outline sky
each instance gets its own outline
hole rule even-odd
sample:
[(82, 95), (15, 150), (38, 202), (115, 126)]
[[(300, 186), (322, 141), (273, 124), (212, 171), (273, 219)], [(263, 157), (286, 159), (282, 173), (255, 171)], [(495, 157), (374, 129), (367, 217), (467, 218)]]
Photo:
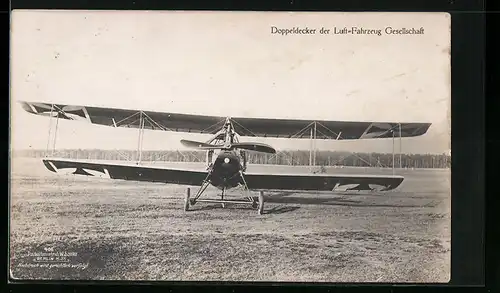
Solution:
[[(64, 11), (23, 11), (13, 11), (11, 22), (11, 149), (43, 149), (47, 147), (50, 119), (25, 113), (15, 101), (27, 101), (239, 117), (290, 118), (352, 121), (415, 122), (433, 123), (427, 134), (416, 138), (405, 138), (395, 143), (395, 151), (406, 153), (447, 153), (450, 148), (450, 16), (445, 13), (325, 13), (252, 12)], [(138, 130), (116, 129), (79, 122), (60, 120), (58, 124), (56, 148), (137, 149)], [(395, 28), (424, 28), (424, 35), (285, 35), (271, 34), (271, 26), (282, 28), (332, 28), (356, 27), (383, 29), (389, 26)], [(317, 141), (319, 150), (346, 150), (364, 152), (393, 152), (392, 138), (356, 141)], [(208, 136), (154, 131), (145, 131), (143, 149), (182, 149), (179, 139), (208, 139)], [(244, 140), (267, 142), (279, 149), (309, 149), (309, 140), (268, 139), (249, 139)]]

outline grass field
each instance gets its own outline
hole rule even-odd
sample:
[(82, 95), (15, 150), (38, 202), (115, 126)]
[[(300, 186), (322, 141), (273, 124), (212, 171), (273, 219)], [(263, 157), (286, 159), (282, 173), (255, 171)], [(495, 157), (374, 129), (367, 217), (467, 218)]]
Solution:
[[(450, 170), (402, 170), (396, 173), (406, 176), (402, 186), (394, 191), (383, 193), (305, 193), (279, 192), (266, 194), (265, 215), (258, 216), (255, 210), (245, 205), (231, 205), (222, 210), (219, 205), (200, 203), (194, 206), (194, 211), (184, 212), (182, 207), (186, 187), (156, 183), (140, 183), (81, 176), (61, 176), (47, 171), (39, 159), (14, 158), (11, 167), (11, 212), (10, 251), (12, 276), (21, 279), (162, 280), (286, 281), (353, 282), (448, 282), (450, 269)], [(390, 174), (393, 170), (345, 168), (328, 170), (328, 172)], [(277, 166), (252, 166), (248, 168), (266, 168), (275, 172), (289, 172), (291, 167)], [(42, 251), (53, 256), (57, 253), (69, 254), (60, 259), (35, 259)], [(211, 189), (208, 194), (216, 195), (216, 190)]]

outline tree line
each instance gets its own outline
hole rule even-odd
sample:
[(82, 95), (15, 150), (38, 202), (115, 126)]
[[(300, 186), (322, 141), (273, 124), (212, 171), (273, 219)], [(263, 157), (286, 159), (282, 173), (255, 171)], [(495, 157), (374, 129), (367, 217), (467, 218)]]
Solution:
[[(390, 167), (394, 166), (404, 168), (451, 168), (451, 157), (447, 154), (405, 154), (379, 153), (356, 153), (337, 151), (316, 151), (315, 160), (315, 165), (320, 166)], [(66, 149), (64, 150), (59, 150), (55, 153), (51, 151), (41, 150), (25, 150), (14, 152), (15, 156), (40, 158), (48, 156), (55, 156), (65, 158), (97, 160), (126, 160), (135, 161), (139, 160), (139, 154), (136, 150), (111, 150), (89, 149)], [(310, 165), (311, 160), (310, 151), (297, 150), (295, 151), (281, 151), (276, 154), (270, 154), (247, 151), (247, 161), (251, 164), (305, 165)], [(163, 161), (186, 162), (205, 162), (206, 158), (206, 152), (202, 151), (184, 151), (167, 150), (165, 151), (141, 151), (140, 158), (143, 161)]]

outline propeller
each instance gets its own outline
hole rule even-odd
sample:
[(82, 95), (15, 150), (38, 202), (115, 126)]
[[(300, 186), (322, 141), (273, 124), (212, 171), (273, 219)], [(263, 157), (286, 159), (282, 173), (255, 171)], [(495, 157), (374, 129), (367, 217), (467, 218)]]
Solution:
[(260, 152), (273, 154), (277, 152), (276, 151), (272, 146), (266, 144), (258, 143), (254, 143), (244, 142), (242, 143), (235, 143), (231, 145), (231, 149), (235, 148), (239, 149), (243, 149)]
[(220, 149), (224, 147), (224, 145), (214, 145), (202, 142), (187, 140), (181, 140), (180, 143), (186, 147), (202, 149)]
[[(273, 154), (277, 152), (274, 148), (266, 144), (258, 143), (252, 143), (244, 142), (242, 143), (235, 143), (231, 145), (228, 149), (232, 150), (233, 149), (242, 149)], [(209, 150), (210, 149), (223, 149), (226, 147), (223, 145), (214, 145), (202, 142), (187, 140), (181, 140), (181, 143), (186, 147)]]

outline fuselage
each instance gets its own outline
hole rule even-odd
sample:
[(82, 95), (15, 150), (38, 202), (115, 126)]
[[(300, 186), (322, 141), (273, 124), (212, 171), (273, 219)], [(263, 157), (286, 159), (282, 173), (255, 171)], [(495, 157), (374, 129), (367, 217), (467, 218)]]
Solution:
[(228, 189), (236, 187), (240, 184), (242, 179), (240, 173), (243, 169), (243, 165), (241, 163), (241, 158), (237, 151), (233, 150), (221, 150), (213, 162), (211, 174), (209, 178), (211, 184), (216, 187), (220, 189)]

